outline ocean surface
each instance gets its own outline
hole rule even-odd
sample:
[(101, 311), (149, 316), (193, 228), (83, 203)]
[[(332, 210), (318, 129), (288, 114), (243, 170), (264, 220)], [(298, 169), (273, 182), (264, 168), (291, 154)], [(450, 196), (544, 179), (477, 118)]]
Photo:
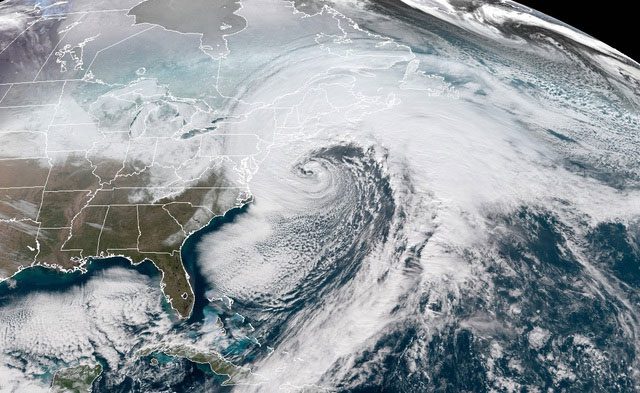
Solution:
[[(20, 305), (20, 301), (35, 296), (56, 299), (58, 295), (71, 300), (76, 293), (86, 293), (95, 285), (100, 286), (104, 277), (116, 276), (124, 287), (128, 284), (127, 280), (145, 283), (156, 295), (161, 312), (156, 315), (157, 319), (166, 319), (172, 321), (162, 334), (166, 337), (157, 337), (158, 342), (166, 338), (168, 346), (173, 336), (186, 336), (198, 339), (222, 323), (229, 335), (231, 345), (217, 348), (213, 343), (209, 349), (213, 351), (226, 350), (225, 356), (239, 360), (255, 341), (240, 334), (237, 340), (233, 336), (235, 331), (249, 325), (245, 318), (232, 311), (229, 303), (221, 299), (207, 299), (207, 293), (213, 289), (209, 281), (202, 273), (198, 246), (204, 237), (218, 230), (247, 211), (250, 205), (246, 204), (228, 211), (225, 215), (216, 217), (205, 227), (191, 235), (182, 246), (182, 258), (190, 277), (195, 296), (195, 304), (191, 317), (184, 321), (178, 320), (167, 301), (159, 292), (160, 273), (149, 260), (134, 264), (122, 257), (115, 257), (89, 260), (82, 271), (65, 272), (40, 266), (24, 269), (10, 279), (0, 283), (0, 310), (6, 309), (8, 317), (24, 313), (31, 315), (38, 313)], [(187, 391), (196, 388), (214, 388), (221, 391), (228, 389), (220, 386), (227, 377), (214, 374), (208, 365), (192, 362), (184, 358), (166, 355), (159, 351), (127, 361), (132, 353), (120, 354), (121, 364), (126, 364), (127, 371), (114, 370), (109, 361), (100, 355), (100, 350), (96, 348), (93, 352), (93, 358), (103, 366), (103, 374), (94, 382), (94, 391), (121, 391), (157, 389), (168, 384), (179, 391)], [(140, 338), (131, 351), (150, 340), (144, 324), (138, 326), (126, 324), (121, 327), (132, 335), (139, 334)], [(50, 364), (51, 369), (43, 368), (38, 377), (43, 384), (49, 384), (58, 367), (65, 366), (64, 362), (56, 361)], [(157, 321), (149, 320), (147, 324), (154, 325)], [(48, 307), (45, 303), (34, 307)], [(168, 373), (175, 377), (167, 378)], [(105, 285), (113, 284), (109, 280)]]

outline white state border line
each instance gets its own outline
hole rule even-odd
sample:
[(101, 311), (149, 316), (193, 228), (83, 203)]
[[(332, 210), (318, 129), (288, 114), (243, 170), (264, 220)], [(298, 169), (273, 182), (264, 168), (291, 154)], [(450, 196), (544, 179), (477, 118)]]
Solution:
[[(125, 187), (117, 187), (105, 189), (92, 190), (78, 189), (45, 190), (45, 193), (70, 192), (109, 192), (117, 190), (142, 190), (146, 189), (163, 190), (203, 190), (226, 189), (243, 189), (247, 187), (243, 186), (212, 186), (208, 187), (204, 186), (190, 187), (168, 186), (141, 186), (137, 187), (133, 186), (129, 186)], [(34, 185), (32, 186), (20, 186), (0, 187), (0, 190), (12, 190), (45, 188), (45, 185)], [(183, 202), (175, 202), (179, 204)]]
[(13, 84), (9, 84), (8, 86), (9, 86), (3, 95), (1, 99), (0, 97), (0, 103), (2, 103), (2, 102), (5, 98), (9, 92), (13, 87)]
[(62, 13), (51, 14), (47, 14), (46, 17), (50, 17), (54, 18), (58, 17), (62, 17), (70, 15), (87, 14), (105, 13), (112, 12), (120, 12), (129, 11), (129, 9), (106, 9), (102, 10), (95, 10), (77, 11)]
[(14, 85), (31, 84), (44, 83), (67, 82), (79, 82), (94, 83), (98, 83), (92, 81), (81, 79), (83, 78), (72, 78), (68, 79), (54, 79), (46, 80), (30, 81), (10, 82), (6, 82), (0, 83), (0, 85)]
[[(73, 30), (74, 25), (72, 24), (71, 28), (67, 29), (60, 38), (47, 57), (36, 74), (33, 79), (33, 82), (37, 80), (42, 71), (48, 63), (51, 57), (56, 51), (60, 45), (65, 39), (69, 32)], [(76, 23), (80, 23), (85, 16), (87, 14), (83, 14), (77, 19)]]
[(6, 50), (10, 47), (11, 47), (13, 43), (17, 40), (32, 27), (37, 23), (43, 20), (43, 18), (39, 17), (34, 20), (11, 41), (6, 47), (1, 50), (0, 49), (0, 54), (1, 56), (4, 52)]
[(100, 54), (100, 53), (104, 51), (120, 44), (134, 37), (150, 30), (158, 26), (154, 25), (142, 30), (141, 30), (126, 37), (119, 41), (100, 49), (94, 54), (93, 58), (87, 67), (86, 71), (82, 79), (86, 79), (91, 71), (91, 69), (96, 59)]

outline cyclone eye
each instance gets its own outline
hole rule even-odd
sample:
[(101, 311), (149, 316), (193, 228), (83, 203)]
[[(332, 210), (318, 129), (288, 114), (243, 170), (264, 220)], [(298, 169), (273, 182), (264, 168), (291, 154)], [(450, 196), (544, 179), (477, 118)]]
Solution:
[(269, 343), (276, 344), (295, 318), (312, 313), (323, 297), (341, 290), (356, 276), (366, 258), (376, 252), (377, 246), (384, 243), (396, 205), (386, 173), (385, 163), (377, 161), (373, 150), (351, 145), (333, 145), (328, 147), (308, 151), (303, 159), (295, 163), (287, 162), (288, 153), (281, 155), (283, 162), (265, 164), (260, 178), (253, 181), (252, 190), (256, 195), (270, 195), (269, 199), (255, 205), (243, 216), (222, 230), (211, 234), (207, 241), (217, 246), (207, 248), (203, 255), (208, 262), (203, 268), (211, 283), (211, 298), (218, 298), (226, 296), (234, 299), (234, 310), (253, 321), (256, 329)]
[(315, 174), (315, 172), (311, 169), (307, 169), (304, 167), (300, 167), (299, 170), (300, 173), (305, 176), (311, 176)]

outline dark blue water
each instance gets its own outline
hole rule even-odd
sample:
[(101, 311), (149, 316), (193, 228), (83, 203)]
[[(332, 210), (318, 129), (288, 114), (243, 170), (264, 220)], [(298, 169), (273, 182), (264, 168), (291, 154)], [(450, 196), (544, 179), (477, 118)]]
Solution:
[[(133, 266), (126, 258), (116, 257), (110, 258), (92, 259), (85, 266), (86, 271), (63, 272), (53, 269), (39, 266), (28, 268), (18, 273), (10, 280), (0, 283), (0, 306), (14, 298), (24, 296), (34, 291), (44, 291), (49, 292), (64, 291), (76, 286), (83, 286), (96, 275), (106, 270), (114, 268), (121, 268), (132, 269), (139, 273), (151, 278), (160, 285), (160, 276), (158, 271), (152, 263), (147, 260)], [(181, 251), (182, 259), (190, 276), (195, 298), (195, 303), (193, 313), (187, 323), (202, 322), (205, 316), (204, 310), (209, 304), (205, 293), (211, 289), (198, 264), (198, 245), (204, 236), (220, 229), (223, 225), (233, 222), (237, 216), (247, 211), (248, 203), (243, 206), (231, 209), (225, 215), (216, 217), (205, 227), (191, 235), (184, 243)], [(166, 308), (170, 310), (167, 303)]]
[(123, 268), (132, 269), (160, 283), (160, 277), (159, 273), (153, 264), (147, 261), (141, 263), (133, 266), (127, 259), (119, 257), (90, 260), (86, 265), (86, 274), (80, 271), (68, 272), (67, 273), (52, 269), (38, 266), (26, 269), (18, 273), (10, 280), (0, 283), (0, 306), (14, 298), (24, 296), (34, 291), (59, 292), (65, 291), (76, 286), (83, 286), (97, 274), (109, 269), (118, 268)]
[(203, 322), (205, 318), (205, 308), (210, 304), (205, 293), (211, 289), (207, 280), (203, 275), (198, 262), (198, 246), (203, 237), (213, 232), (218, 230), (225, 225), (233, 222), (236, 217), (246, 212), (250, 208), (248, 203), (241, 206), (229, 210), (224, 215), (213, 218), (208, 225), (191, 235), (184, 243), (181, 249), (181, 257), (187, 271), (190, 276), (192, 288), (194, 292), (194, 306), (192, 314), (187, 323), (192, 323)]
[[(0, 283), (0, 306), (37, 291), (48, 292), (63, 292), (73, 288), (86, 285), (92, 279), (110, 269), (119, 268), (132, 269), (148, 278), (159, 287), (160, 283), (160, 274), (153, 264), (148, 261), (133, 265), (125, 258), (115, 257), (90, 260), (85, 267), (86, 271), (63, 272), (45, 267), (32, 267), (19, 272), (10, 280)], [(230, 210), (224, 215), (216, 217), (206, 226), (188, 238), (181, 249), (182, 260), (191, 279), (195, 302), (192, 315), (188, 320), (175, 326), (176, 329), (191, 331), (196, 335), (200, 325), (214, 323), (219, 318), (233, 325), (235, 313), (220, 304), (209, 302), (206, 296), (207, 291), (211, 289), (210, 285), (200, 269), (198, 247), (203, 237), (234, 221), (236, 217), (246, 212), (249, 208), (248, 203)], [(93, 386), (96, 391), (131, 391), (142, 386), (149, 387), (167, 383), (162, 371), (149, 365), (150, 358), (162, 359), (163, 354), (156, 353), (147, 358), (136, 360), (134, 370), (135, 378), (126, 377), (124, 381), (116, 382), (120, 371), (111, 369), (105, 360), (98, 358), (103, 367), (103, 373)], [(208, 367), (191, 362), (186, 359), (167, 357), (167, 367), (180, 375), (170, 384), (182, 391), (184, 387), (205, 386), (219, 386), (225, 378), (214, 374)], [(219, 348), (226, 355), (239, 355), (257, 343), (245, 335), (228, 348)], [(170, 306), (161, 296), (164, 308), (168, 313), (172, 313)]]

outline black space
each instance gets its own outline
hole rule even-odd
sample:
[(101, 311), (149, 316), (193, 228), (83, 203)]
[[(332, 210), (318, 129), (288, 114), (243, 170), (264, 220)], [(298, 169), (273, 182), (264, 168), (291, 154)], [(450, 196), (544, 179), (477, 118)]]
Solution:
[(515, 0), (519, 3), (540, 11), (580, 30), (602, 41), (635, 60), (640, 62), (640, 41), (638, 31), (638, 15), (630, 9), (625, 9), (625, 5), (633, 4), (618, 1), (608, 2), (596, 2), (561, 0)]
[(638, 17), (631, 7), (625, 10), (625, 5), (635, 4), (632, 2), (622, 2), (618, 1), (599, 3), (592, 5), (596, 2), (575, 0), (514, 0), (519, 3), (528, 6), (562, 21), (604, 42), (640, 63), (640, 40), (638, 32)]

